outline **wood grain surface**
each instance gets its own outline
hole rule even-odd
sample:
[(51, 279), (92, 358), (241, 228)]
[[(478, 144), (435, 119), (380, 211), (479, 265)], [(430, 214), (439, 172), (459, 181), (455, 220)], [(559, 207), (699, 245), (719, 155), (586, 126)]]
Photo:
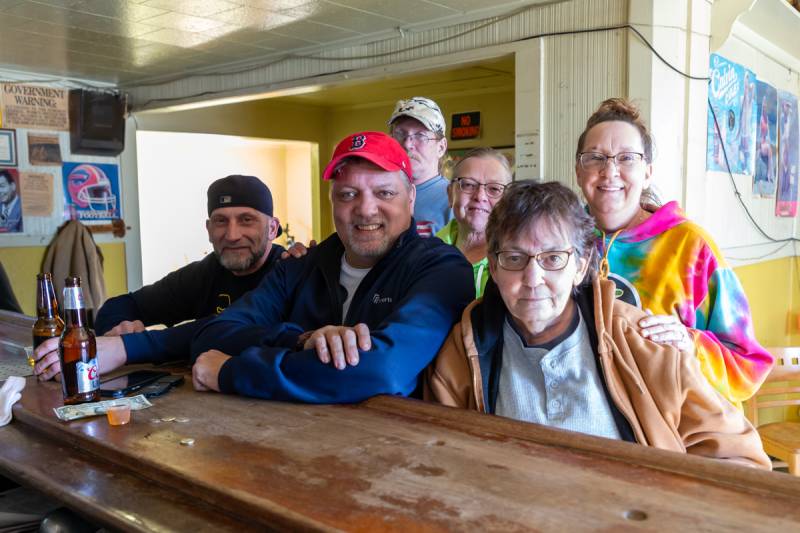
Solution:
[[(331, 406), (289, 404), (192, 391), (190, 381), (162, 397), (152, 399), (153, 408), (133, 412), (130, 425), (110, 427), (103, 416), (63, 423), (55, 418), (52, 408), (62, 404), (58, 383), (38, 383), (30, 377), (22, 399), (14, 408), (14, 422), (0, 431), (0, 470), (22, 482), (40, 488), (116, 530), (147, 531), (263, 530), (432, 531), (615, 530), (622, 529), (732, 531), (790, 531), (800, 525), (800, 479), (710, 460), (394, 397), (379, 397), (359, 405)], [(192, 446), (180, 445), (185, 438), (195, 439)]]

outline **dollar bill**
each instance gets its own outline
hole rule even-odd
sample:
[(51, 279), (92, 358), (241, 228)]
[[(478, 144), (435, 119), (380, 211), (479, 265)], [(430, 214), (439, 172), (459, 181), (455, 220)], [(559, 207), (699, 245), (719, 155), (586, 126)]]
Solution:
[(143, 394), (128, 398), (118, 399), (72, 405), (67, 405), (60, 407), (54, 408), (54, 412), (59, 419), (63, 421), (69, 421), (86, 417), (102, 415), (106, 414), (108, 408), (117, 405), (124, 405), (127, 401), (130, 405), (131, 410), (140, 410), (152, 407), (152, 405)]

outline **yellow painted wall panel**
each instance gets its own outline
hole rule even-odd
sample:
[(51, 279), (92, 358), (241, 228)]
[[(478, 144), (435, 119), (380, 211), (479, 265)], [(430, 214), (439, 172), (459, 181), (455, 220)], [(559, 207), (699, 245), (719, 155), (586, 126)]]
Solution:
[(800, 344), (800, 333), (798, 326), (800, 295), (798, 288), (797, 267), (793, 264), (796, 258), (782, 258), (740, 267), (734, 269), (744, 288), (750, 304), (757, 339), (764, 346), (790, 346)]
[[(35, 314), (35, 295), (36, 287), (35, 276), (39, 272), (46, 248), (44, 245), (33, 247), (12, 247), (0, 248), (0, 260), (8, 274), (16, 296), (24, 312), (29, 315)], [(107, 293), (109, 297), (127, 292), (125, 249), (123, 243), (101, 243), (99, 246), (104, 256), (104, 274)]]

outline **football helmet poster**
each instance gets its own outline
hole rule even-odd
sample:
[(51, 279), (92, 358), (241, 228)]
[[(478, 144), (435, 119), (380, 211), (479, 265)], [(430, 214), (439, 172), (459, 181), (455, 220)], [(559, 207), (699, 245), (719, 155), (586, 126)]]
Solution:
[(117, 165), (92, 163), (64, 163), (62, 169), (65, 203), (65, 218), (71, 218), (83, 221), (96, 220), (109, 220), (121, 217), (120, 200), (119, 169)]

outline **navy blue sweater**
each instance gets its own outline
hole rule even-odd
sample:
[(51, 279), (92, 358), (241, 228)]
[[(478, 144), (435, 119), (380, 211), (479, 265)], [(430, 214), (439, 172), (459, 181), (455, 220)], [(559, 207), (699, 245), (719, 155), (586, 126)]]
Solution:
[[(233, 356), (220, 368), (219, 381), (221, 391), (269, 399), (321, 403), (345, 403), (358, 402), (378, 394), (410, 395), (416, 388), (419, 374), (435, 356), (453, 325), (474, 295), (471, 266), (457, 249), (436, 238), (423, 239), (418, 236), (412, 224), (385, 256), (373, 267), (357, 288), (346, 317), (342, 317), (342, 307), (347, 292), (339, 283), (343, 244), (335, 233), (302, 258), (282, 261), (257, 289), (244, 296), (221, 315), (201, 326), (192, 344), (193, 359), (211, 348)], [(340, 370), (320, 362), (315, 350), (296, 349), (299, 335), (328, 325), (353, 325), (364, 322), (371, 331), (372, 349), (359, 352), (359, 365)]]
[(256, 287), (277, 262), (285, 248), (273, 243), (266, 261), (258, 271), (244, 276), (236, 276), (221, 265), (214, 254), (210, 254), (200, 261), (194, 262), (169, 274), (162, 279), (137, 291), (109, 299), (99, 310), (95, 325), (98, 334), (103, 334), (124, 320), (141, 320), (145, 325), (162, 324), (169, 326), (188, 320), (195, 321), (164, 329), (122, 335), (127, 357), (127, 363), (158, 362), (188, 358), (191, 340), (200, 325), (223, 310), (248, 291)]

